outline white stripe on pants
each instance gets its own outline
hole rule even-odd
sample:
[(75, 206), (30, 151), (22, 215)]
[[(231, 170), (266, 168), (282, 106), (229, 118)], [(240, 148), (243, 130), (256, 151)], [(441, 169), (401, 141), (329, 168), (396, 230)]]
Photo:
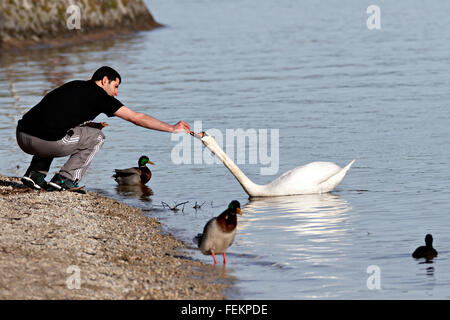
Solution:
[(39, 158), (48, 159), (50, 165), (53, 158), (60, 157), (70, 156), (59, 172), (59, 174), (74, 181), (82, 178), (93, 159), (104, 143), (105, 137), (101, 130), (85, 126), (72, 128), (73, 135), (68, 135), (57, 141), (47, 141), (21, 132), (17, 132), (17, 141), (21, 149), (25, 152)]

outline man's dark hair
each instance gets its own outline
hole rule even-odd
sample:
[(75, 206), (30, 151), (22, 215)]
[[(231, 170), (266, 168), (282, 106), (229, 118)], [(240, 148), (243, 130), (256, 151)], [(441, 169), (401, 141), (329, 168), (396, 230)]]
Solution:
[(95, 81), (102, 80), (105, 76), (108, 78), (109, 82), (114, 81), (118, 78), (121, 84), (122, 82), (121, 77), (119, 73), (112, 68), (108, 66), (104, 66), (96, 70), (91, 79), (91, 80)]

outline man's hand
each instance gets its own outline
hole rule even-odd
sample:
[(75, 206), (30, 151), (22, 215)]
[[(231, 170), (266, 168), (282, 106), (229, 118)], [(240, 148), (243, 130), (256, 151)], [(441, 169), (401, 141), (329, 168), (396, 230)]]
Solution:
[(183, 121), (179, 121), (178, 123), (173, 126), (173, 131), (171, 132), (175, 133), (180, 132), (184, 132), (188, 133), (190, 132), (190, 128), (189, 124)]

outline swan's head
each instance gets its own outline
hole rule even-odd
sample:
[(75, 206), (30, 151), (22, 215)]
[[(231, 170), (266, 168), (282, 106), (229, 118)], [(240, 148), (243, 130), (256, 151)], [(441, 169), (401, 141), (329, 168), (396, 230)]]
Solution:
[(209, 146), (215, 142), (215, 139), (211, 136), (207, 134), (207, 133), (203, 131), (199, 133), (196, 133), (192, 131), (191, 130), (190, 134), (195, 137), (201, 140), (202, 142), (205, 146)]
[(209, 146), (215, 143), (215, 139), (211, 136), (209, 135), (205, 132), (203, 132), (203, 137), (201, 139), (202, 143), (206, 146), (208, 147)]
[(206, 132), (202, 131), (202, 132), (197, 133), (193, 131), (188, 132), (191, 133), (189, 134), (196, 138), (201, 139), (206, 135)]

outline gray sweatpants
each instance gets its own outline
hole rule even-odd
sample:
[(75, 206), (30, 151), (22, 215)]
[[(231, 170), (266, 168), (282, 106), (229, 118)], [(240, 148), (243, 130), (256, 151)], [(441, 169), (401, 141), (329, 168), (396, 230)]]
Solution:
[(68, 134), (60, 140), (56, 141), (46, 141), (19, 131), (16, 132), (17, 142), (21, 149), (26, 153), (34, 155), (28, 170), (37, 171), (47, 175), (54, 157), (60, 157), (71, 156), (60, 170), (59, 174), (74, 181), (81, 179), (96, 154), (100, 149), (104, 143), (105, 137), (101, 130), (95, 128), (83, 126), (79, 126), (68, 131), (74, 134)]

